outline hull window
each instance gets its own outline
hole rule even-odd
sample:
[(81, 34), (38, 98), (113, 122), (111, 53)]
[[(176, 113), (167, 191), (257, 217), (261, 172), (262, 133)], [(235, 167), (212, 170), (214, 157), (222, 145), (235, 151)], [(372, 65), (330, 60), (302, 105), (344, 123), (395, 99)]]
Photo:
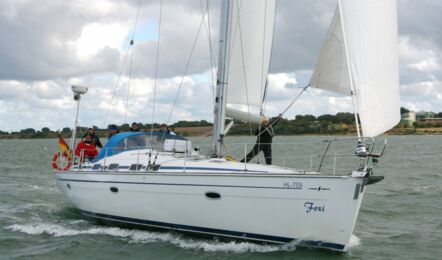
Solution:
[(108, 170), (118, 170), (119, 164), (111, 164), (108, 166)]
[(142, 165), (140, 164), (132, 164), (129, 168), (129, 170), (134, 171), (139, 171), (142, 167)]
[(205, 195), (207, 198), (214, 199), (220, 199), (221, 197), (219, 193), (213, 192), (206, 192)]

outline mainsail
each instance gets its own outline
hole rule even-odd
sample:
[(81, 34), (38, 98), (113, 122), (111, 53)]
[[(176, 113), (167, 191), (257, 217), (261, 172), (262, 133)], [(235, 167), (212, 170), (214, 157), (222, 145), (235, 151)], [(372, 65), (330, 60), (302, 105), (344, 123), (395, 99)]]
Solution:
[(381, 134), (395, 126), (399, 122), (400, 118), (397, 36), (397, 9), (395, 0), (339, 0), (337, 7), (318, 61), (311, 79), (310, 86), (348, 95), (354, 95), (355, 101), (355, 110), (359, 115), (363, 136), (372, 137)]
[[(230, 7), (228, 16), (231, 22), (231, 26), (229, 34), (228, 63), (228, 77), (227, 104), (232, 104), (239, 105), (248, 112), (250, 112), (250, 106), (261, 107), (263, 101), (270, 61), (275, 15), (276, 0), (230, 0)], [(235, 112), (234, 114), (227, 113), (231, 116), (235, 116)]]

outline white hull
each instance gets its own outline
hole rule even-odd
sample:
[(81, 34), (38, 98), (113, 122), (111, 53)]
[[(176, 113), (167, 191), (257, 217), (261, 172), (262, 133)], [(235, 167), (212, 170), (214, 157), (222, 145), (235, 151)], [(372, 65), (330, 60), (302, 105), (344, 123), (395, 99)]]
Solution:
[[(348, 176), (323, 176), (316, 174), (294, 174), (283, 168), (249, 164), (250, 168), (260, 168), (267, 171), (254, 172), (219, 170), (225, 163), (231, 170), (233, 166), (244, 167), (242, 163), (218, 162), (216, 173), (207, 169), (196, 171), (198, 162), (194, 162), (193, 171), (179, 172), (165, 171), (151, 172), (83, 171), (58, 172), (54, 173), (58, 186), (70, 201), (85, 214), (95, 217), (136, 224), (259, 241), (270, 242), (288, 242), (296, 239), (302, 245), (325, 248), (341, 251), (346, 251), (352, 234), (363, 196), (363, 172), (356, 172)], [(200, 163), (207, 165), (207, 160)]]

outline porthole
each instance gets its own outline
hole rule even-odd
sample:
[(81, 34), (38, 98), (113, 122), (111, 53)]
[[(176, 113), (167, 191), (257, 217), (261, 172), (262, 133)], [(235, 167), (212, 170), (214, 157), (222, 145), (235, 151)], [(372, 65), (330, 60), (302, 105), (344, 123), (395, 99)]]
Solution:
[(219, 193), (215, 192), (206, 192), (205, 195), (207, 198), (214, 199), (220, 199), (221, 197), (221, 195)]

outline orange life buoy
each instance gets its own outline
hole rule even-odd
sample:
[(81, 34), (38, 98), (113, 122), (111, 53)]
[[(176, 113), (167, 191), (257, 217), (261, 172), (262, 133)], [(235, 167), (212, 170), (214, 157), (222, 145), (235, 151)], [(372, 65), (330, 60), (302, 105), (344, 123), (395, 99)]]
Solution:
[(58, 165), (58, 158), (59, 158), (61, 153), (60, 152), (56, 152), (53, 157), (52, 160), (52, 167), (53, 169), (57, 169), (59, 171), (66, 171), (71, 167), (72, 161), (70, 157), (69, 157), (67, 153), (63, 153), (62, 156), (66, 159), (62, 160), (61, 160), (60, 164), (62, 164), (63, 161), (66, 161), (67, 162), (66, 165)]

